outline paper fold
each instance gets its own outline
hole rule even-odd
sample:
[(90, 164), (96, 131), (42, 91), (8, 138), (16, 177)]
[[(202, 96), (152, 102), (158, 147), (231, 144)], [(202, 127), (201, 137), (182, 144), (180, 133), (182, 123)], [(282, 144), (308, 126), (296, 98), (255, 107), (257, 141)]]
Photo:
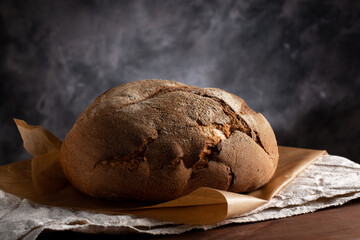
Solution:
[(214, 224), (228, 218), (246, 213), (264, 204), (273, 197), (301, 172), (321, 155), (326, 154), (326, 151), (284, 147), (279, 147), (280, 157), (278, 167), (271, 181), (265, 187), (248, 194), (240, 194), (209, 188), (200, 188), (187, 195), (171, 201), (157, 204), (144, 202), (128, 201), (122, 201), (118, 202), (95, 199), (84, 195), (77, 191), (66, 179), (61, 169), (59, 161), (59, 154), (62, 142), (56, 136), (39, 126), (31, 126), (20, 120), (14, 119), (23, 140), (25, 149), (33, 156), (33, 160), (27, 160), (6, 165), (0, 167), (0, 189), (20, 197), (45, 205), (92, 211), (110, 214), (131, 214), (171, 222), (190, 224)]
[(31, 163), (32, 179), (35, 190), (42, 195), (48, 195), (57, 192), (70, 184), (66, 178), (61, 168), (59, 160), (59, 155), (62, 141), (54, 135), (40, 126), (30, 126), (24, 121), (18, 119), (14, 119), (15, 122), (23, 140), (23, 146), (33, 157)]

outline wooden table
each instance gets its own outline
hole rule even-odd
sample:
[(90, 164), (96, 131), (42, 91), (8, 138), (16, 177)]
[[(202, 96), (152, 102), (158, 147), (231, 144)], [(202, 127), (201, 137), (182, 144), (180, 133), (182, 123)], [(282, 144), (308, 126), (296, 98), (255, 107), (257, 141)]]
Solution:
[(97, 235), (66, 232), (49, 232), (43, 233), (37, 238), (41, 240), (48, 239), (102, 239), (106, 240), (125, 239), (156, 239), (185, 240), (183, 239), (209, 240), (213, 239), (219, 240), (248, 239), (289, 239), (293, 240), (300, 239), (340, 239), (344, 240), (351, 239), (360, 239), (360, 199), (356, 199), (342, 206), (330, 208), (307, 214), (300, 215), (283, 219), (244, 224), (235, 224), (224, 226), (219, 228), (206, 231), (192, 231), (177, 235), (171, 235), (155, 236), (142, 234), (112, 235), (97, 234)]

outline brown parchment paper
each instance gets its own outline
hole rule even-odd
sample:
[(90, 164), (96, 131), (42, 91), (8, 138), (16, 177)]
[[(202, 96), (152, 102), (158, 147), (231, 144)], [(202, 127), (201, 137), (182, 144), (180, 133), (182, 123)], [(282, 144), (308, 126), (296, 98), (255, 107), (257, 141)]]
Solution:
[(97, 199), (81, 194), (66, 180), (59, 163), (59, 154), (62, 141), (40, 126), (31, 126), (20, 120), (14, 119), (23, 140), (25, 149), (34, 157), (30, 160), (26, 160), (6, 165), (0, 167), (0, 189), (11, 194), (48, 206), (61, 207), (110, 214), (131, 214), (143, 217), (147, 217), (170, 222), (189, 224), (214, 224), (231, 217), (243, 214), (264, 204), (274, 196), (301, 172), (321, 155), (326, 154), (325, 150), (315, 150), (287, 147), (279, 147), (280, 157), (278, 167), (272, 180), (263, 188), (247, 194), (240, 194), (202, 187), (187, 195), (168, 202), (160, 203), (129, 201), (110, 201)]

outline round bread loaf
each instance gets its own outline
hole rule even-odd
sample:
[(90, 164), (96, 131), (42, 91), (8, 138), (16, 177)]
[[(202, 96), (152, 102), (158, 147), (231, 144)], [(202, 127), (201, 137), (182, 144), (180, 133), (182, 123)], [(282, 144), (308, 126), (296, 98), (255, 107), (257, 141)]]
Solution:
[(78, 190), (93, 197), (117, 200), (124, 199), (132, 199), (148, 201), (166, 201), (182, 196), (200, 187), (208, 187), (240, 193), (252, 191), (266, 184), (274, 174), (278, 160), (278, 148), (274, 133), (270, 125), (262, 115), (251, 110), (242, 99), (225, 91), (214, 88), (200, 88), (166, 80), (145, 80), (129, 83), (110, 89), (98, 97), (81, 115), (62, 143), (60, 160), (62, 168), (67, 178)]

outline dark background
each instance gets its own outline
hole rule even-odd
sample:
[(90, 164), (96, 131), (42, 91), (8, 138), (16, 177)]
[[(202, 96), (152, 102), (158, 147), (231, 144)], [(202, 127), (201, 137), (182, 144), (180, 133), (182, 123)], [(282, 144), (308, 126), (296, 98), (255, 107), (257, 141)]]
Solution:
[(279, 144), (317, 149), (326, 149), (331, 154), (342, 155), (360, 163), (360, 140), (360, 1), (323, 0), (267, 1), (258, 0), (220, 1), (121, 1), (13, 1), (0, 1), (0, 164), (21, 160), (29, 157), (22, 148), (22, 142), (12, 119), (14, 117), (26, 120), (29, 124), (41, 125), (63, 139), (82, 111), (100, 94), (109, 88), (127, 82), (151, 78), (169, 79), (203, 87), (217, 87), (239, 95), (255, 110), (263, 113), (274, 128)]

